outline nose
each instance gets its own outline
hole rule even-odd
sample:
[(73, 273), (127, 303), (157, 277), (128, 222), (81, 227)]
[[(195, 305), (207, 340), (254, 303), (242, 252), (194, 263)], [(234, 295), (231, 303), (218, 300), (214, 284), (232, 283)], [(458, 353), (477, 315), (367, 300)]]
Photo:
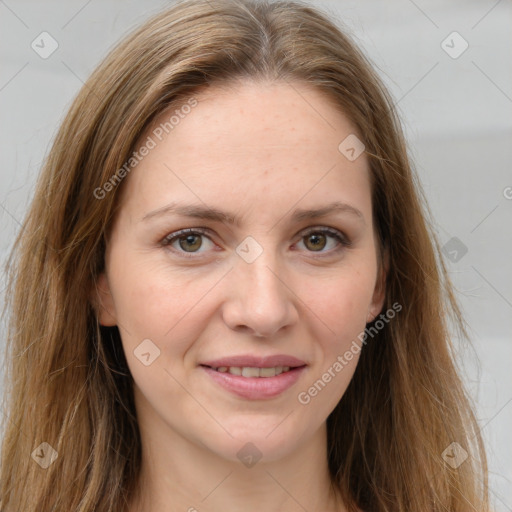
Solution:
[(246, 333), (260, 337), (271, 337), (279, 331), (296, 323), (299, 317), (296, 305), (297, 298), (293, 292), (291, 284), (287, 282), (287, 278), (272, 252), (267, 249), (254, 261), (250, 264), (237, 256), (235, 263), (235, 267), (229, 276), (229, 283), (227, 293), (228, 298), (223, 305), (223, 320), (233, 330)]

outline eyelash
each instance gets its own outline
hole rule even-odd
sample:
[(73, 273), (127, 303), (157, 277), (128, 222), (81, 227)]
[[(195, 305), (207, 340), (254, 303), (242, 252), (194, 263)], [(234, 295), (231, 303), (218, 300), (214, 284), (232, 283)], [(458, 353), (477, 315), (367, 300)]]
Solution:
[[(313, 256), (319, 258), (324, 257), (321, 255), (331, 255), (338, 252), (344, 248), (349, 246), (352, 244), (343, 233), (333, 228), (327, 227), (311, 227), (302, 236), (300, 240), (310, 235), (319, 233), (329, 235), (338, 241), (340, 245), (336, 248), (326, 252), (319, 252), (320, 256)], [(209, 230), (202, 228), (188, 228), (170, 234), (161, 241), (161, 244), (164, 248), (170, 246), (174, 241), (187, 235), (201, 235), (207, 237), (213, 242), (208, 236), (210, 232)], [(171, 248), (181, 256), (187, 258), (196, 258), (199, 256), (193, 256), (199, 254), (194, 252), (188, 253), (185, 251), (178, 250)], [(309, 251), (307, 252), (315, 253), (315, 251)]]

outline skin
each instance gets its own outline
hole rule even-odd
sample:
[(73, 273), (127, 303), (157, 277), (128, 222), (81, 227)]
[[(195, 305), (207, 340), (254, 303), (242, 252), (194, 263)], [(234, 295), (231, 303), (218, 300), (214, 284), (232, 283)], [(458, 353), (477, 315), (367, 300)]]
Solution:
[[(143, 458), (139, 494), (130, 511), (250, 511), (347, 510), (330, 490), (326, 446), (326, 419), (345, 392), (357, 364), (358, 354), (306, 406), (298, 402), (298, 393), (305, 391), (345, 352), (370, 321), (381, 312), (384, 299), (383, 274), (378, 274), (378, 255), (372, 215), (368, 161), (365, 154), (351, 162), (337, 149), (341, 141), (357, 131), (322, 93), (304, 84), (242, 82), (223, 88), (215, 85), (195, 96), (199, 103), (140, 163), (127, 178), (106, 252), (106, 272), (99, 277), (100, 323), (119, 327), (127, 361), (135, 383), (134, 392), (143, 448)], [(260, 400), (243, 399), (221, 388), (199, 365), (209, 359), (241, 354), (292, 354), (309, 364), (296, 384), (275, 398)], [(239, 225), (170, 214), (143, 220), (144, 216), (173, 202), (220, 208), (239, 218)], [(323, 217), (292, 222), (291, 215), (296, 208), (318, 208), (336, 200), (348, 203), (361, 212), (363, 218), (343, 211)], [(160, 349), (160, 356), (146, 367), (133, 352), (144, 339), (149, 339)], [(247, 236), (253, 237), (264, 251), (249, 264), (235, 250)], [(170, 246), (161, 245), (165, 237), (183, 228), (208, 228), (208, 234), (188, 241), (184, 235)], [(248, 441), (255, 445), (263, 457), (250, 469), (240, 462), (236, 454)], [(305, 236), (306, 228), (334, 227), (352, 242), (346, 248), (330, 235)], [(168, 112), (158, 117), (141, 141), (161, 122), (170, 119)]]

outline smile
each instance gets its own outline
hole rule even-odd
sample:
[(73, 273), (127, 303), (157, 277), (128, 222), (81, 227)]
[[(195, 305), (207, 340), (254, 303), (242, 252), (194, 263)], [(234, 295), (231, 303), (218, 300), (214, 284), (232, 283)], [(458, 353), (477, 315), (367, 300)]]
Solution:
[(266, 367), (243, 367), (231, 366), (213, 367), (202, 365), (198, 367), (203, 370), (210, 379), (223, 390), (242, 398), (249, 400), (260, 400), (273, 398), (282, 394), (294, 385), (307, 367), (307, 365), (295, 367), (286, 366)]
[(290, 371), (290, 366), (279, 366), (266, 368), (250, 367), (239, 367), (233, 366), (229, 367), (225, 366), (222, 366), (217, 368), (213, 368), (215, 371), (223, 373), (228, 373), (248, 378), (253, 377), (265, 378), (269, 377), (273, 377), (282, 373)]

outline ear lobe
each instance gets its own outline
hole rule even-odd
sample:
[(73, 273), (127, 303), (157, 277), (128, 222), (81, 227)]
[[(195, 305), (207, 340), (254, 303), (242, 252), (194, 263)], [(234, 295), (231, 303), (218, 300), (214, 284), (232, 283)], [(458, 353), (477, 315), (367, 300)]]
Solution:
[(380, 266), (380, 272), (377, 277), (374, 291), (371, 304), (370, 305), (367, 318), (367, 323), (373, 321), (382, 310), (386, 296), (386, 281), (389, 269), (389, 252), (386, 246), (382, 259), (382, 263)]
[(98, 276), (95, 285), (95, 289), (96, 293), (94, 299), (94, 303), (96, 307), (99, 323), (103, 326), (113, 326), (117, 325), (115, 310), (115, 306), (105, 271)]

